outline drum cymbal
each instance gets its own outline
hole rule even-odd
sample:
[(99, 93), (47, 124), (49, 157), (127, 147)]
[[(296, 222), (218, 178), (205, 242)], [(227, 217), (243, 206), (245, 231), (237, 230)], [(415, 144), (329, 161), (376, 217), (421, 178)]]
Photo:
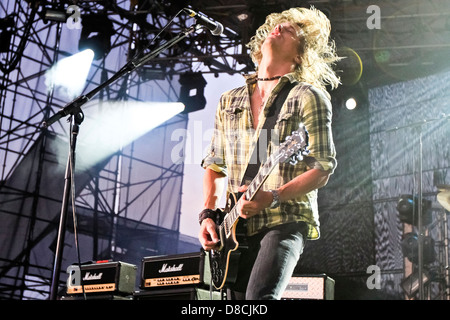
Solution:
[(444, 191), (442, 191), (438, 193), (437, 198), (438, 202), (447, 210), (450, 211), (450, 189)]

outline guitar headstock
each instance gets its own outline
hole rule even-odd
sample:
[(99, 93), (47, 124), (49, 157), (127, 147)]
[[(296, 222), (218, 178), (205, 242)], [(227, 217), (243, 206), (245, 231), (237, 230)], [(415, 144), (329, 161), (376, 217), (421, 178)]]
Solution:
[(307, 155), (309, 152), (307, 148), (309, 144), (308, 139), (308, 133), (304, 125), (300, 123), (298, 130), (292, 132), (290, 136), (286, 137), (285, 141), (280, 145), (278, 152), (280, 158), (279, 159), (280, 162), (288, 162), (293, 165), (299, 161), (303, 160), (303, 156)]

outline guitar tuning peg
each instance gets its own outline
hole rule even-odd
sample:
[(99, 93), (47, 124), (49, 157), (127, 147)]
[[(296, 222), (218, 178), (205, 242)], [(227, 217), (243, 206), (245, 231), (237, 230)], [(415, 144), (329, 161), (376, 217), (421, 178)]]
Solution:
[(297, 154), (293, 154), (290, 158), (289, 160), (289, 164), (294, 165), (296, 165), (298, 162), (296, 155)]

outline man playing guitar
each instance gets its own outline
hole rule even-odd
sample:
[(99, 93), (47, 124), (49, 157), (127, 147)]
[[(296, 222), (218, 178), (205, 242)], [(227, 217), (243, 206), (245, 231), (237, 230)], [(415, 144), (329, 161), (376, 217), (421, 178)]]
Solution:
[(227, 299), (279, 299), (292, 275), (302, 252), (306, 239), (318, 239), (320, 235), (317, 201), (317, 189), (325, 185), (337, 164), (331, 128), (332, 108), (325, 86), (337, 87), (340, 81), (331, 68), (338, 59), (333, 43), (329, 39), (331, 24), (323, 13), (313, 8), (292, 8), (283, 12), (269, 15), (248, 44), (253, 59), (257, 66), (257, 73), (246, 76), (246, 85), (229, 91), (222, 95), (216, 112), (214, 134), (207, 154), (202, 163), (205, 169), (204, 180), (204, 209), (200, 214), (200, 227), (199, 240), (206, 251), (220, 250), (223, 241), (218, 233), (216, 216), (218, 203), (227, 179), (229, 195), (247, 191), (249, 181), (244, 177), (248, 164), (252, 162), (253, 147), (261, 137), (266, 136), (263, 125), (278, 95), (285, 86), (290, 85), (290, 90), (280, 109), (268, 144), (258, 155), (266, 159), (301, 123), (307, 129), (309, 140), (308, 155), (294, 165), (279, 162), (251, 199), (247, 199), (245, 192), (235, 205), (240, 218), (246, 225), (245, 249), (240, 253), (238, 261), (228, 267), (238, 270), (232, 284), (227, 284)]

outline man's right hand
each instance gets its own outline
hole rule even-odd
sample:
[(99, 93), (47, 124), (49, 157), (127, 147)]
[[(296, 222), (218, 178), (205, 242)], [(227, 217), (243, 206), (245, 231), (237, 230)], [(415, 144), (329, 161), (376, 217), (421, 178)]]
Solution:
[(199, 236), (199, 240), (204, 250), (209, 251), (212, 249), (216, 249), (220, 241), (216, 231), (216, 225), (215, 223), (212, 219), (208, 218), (203, 220), (200, 227)]

